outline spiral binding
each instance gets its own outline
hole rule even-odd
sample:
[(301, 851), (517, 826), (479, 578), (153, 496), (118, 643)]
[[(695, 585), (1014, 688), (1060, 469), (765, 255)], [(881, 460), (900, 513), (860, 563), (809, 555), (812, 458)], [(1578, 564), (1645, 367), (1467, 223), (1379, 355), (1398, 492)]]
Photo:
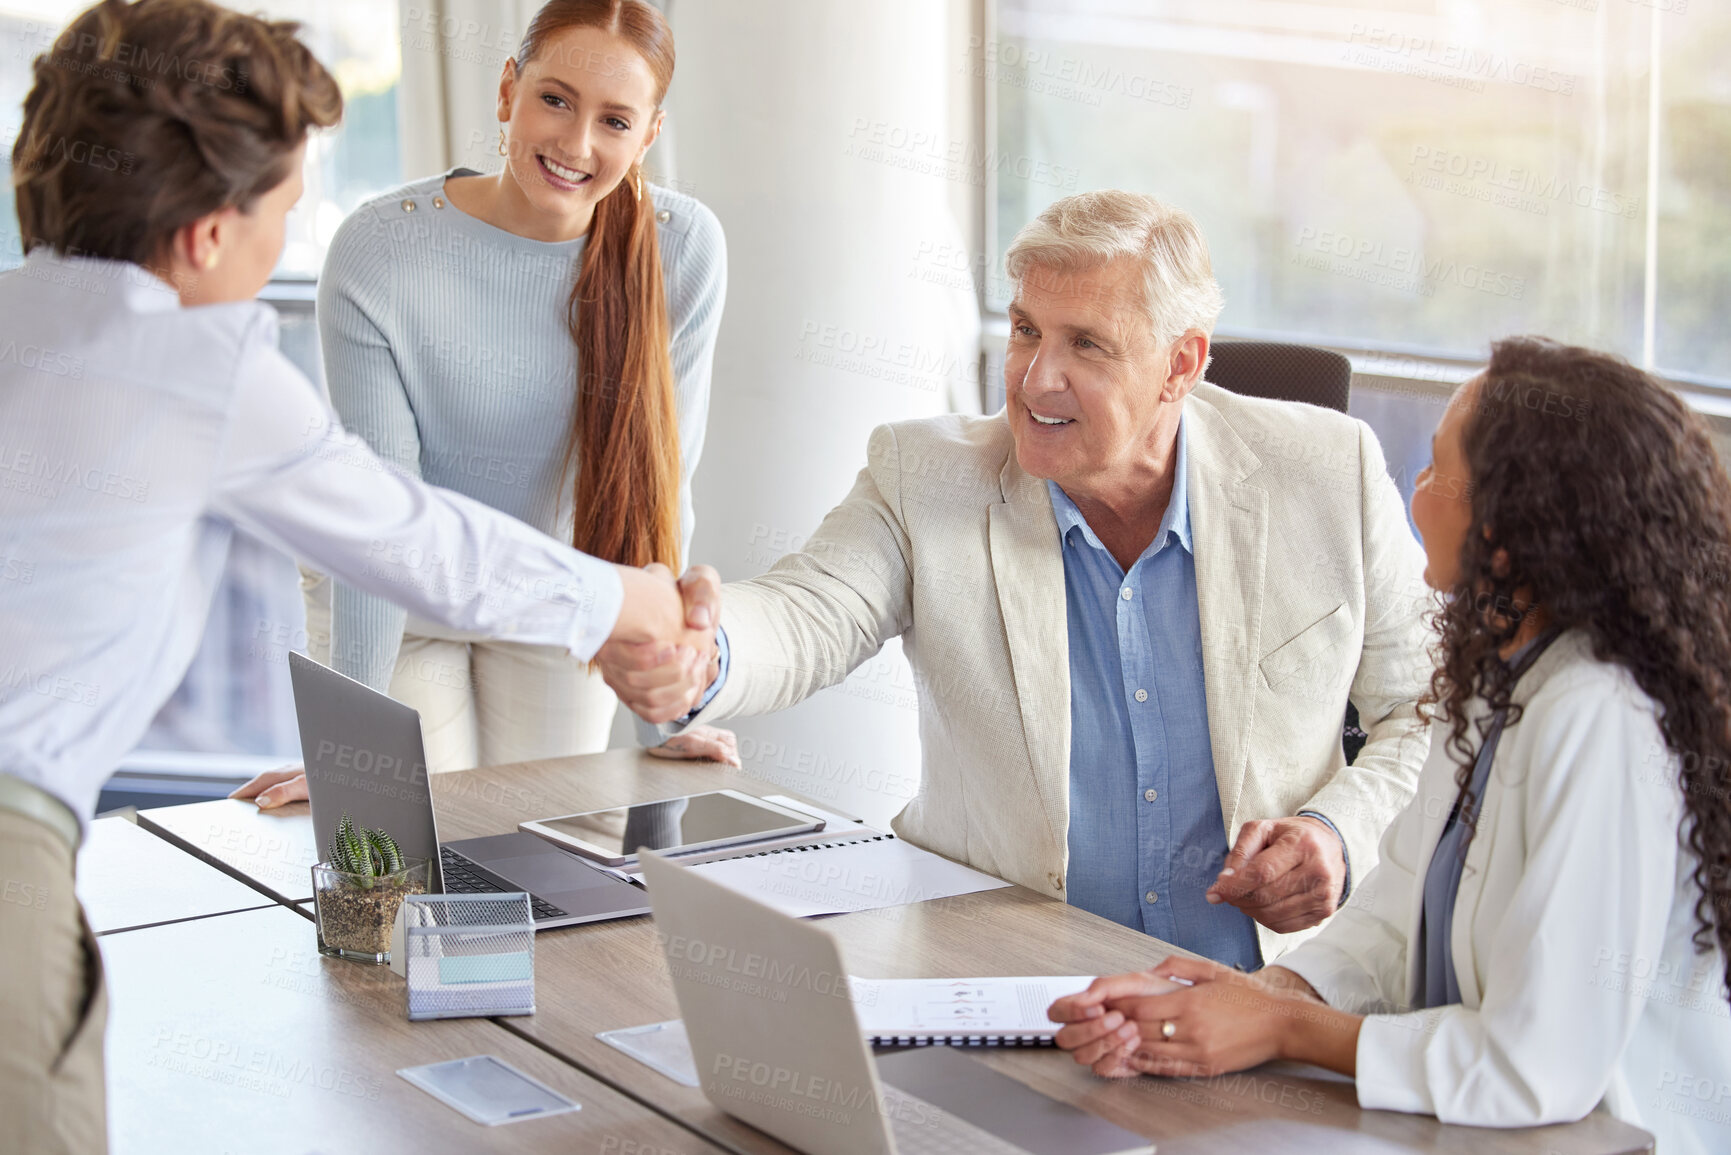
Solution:
[(1052, 1037), (1040, 1035), (986, 1035), (982, 1036), (960, 1035), (897, 1035), (893, 1036), (869, 1036), (867, 1042), (873, 1046), (911, 1046), (915, 1047), (934, 1046), (969, 1047), (1055, 1047), (1055, 1041)]

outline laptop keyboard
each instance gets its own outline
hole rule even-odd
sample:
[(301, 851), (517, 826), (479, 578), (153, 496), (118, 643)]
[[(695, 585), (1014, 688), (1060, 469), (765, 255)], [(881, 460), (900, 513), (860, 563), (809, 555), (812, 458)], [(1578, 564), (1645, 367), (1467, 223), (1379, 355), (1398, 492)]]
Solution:
[[(440, 859), (445, 891), (453, 894), (476, 893), (502, 893), (517, 889), (502, 883), (447, 847), (441, 847)], [(533, 916), (537, 921), (565, 917), (569, 913), (531, 894), (530, 901)]]
[(902, 1089), (886, 1086), (885, 1107), (898, 1155), (1028, 1155), (1027, 1150), (995, 1135)]

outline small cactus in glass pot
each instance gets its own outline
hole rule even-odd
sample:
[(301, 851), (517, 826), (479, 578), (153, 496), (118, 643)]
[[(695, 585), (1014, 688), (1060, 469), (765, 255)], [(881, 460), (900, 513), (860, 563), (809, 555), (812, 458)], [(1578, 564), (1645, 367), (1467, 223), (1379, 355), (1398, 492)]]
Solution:
[(320, 952), (359, 961), (389, 962), (392, 926), (404, 896), (426, 891), (428, 862), (403, 855), (395, 840), (383, 830), (360, 827), (345, 813), (330, 842), (328, 861), (312, 867)]
[(404, 867), (404, 860), (396, 841), (382, 829), (357, 828), (346, 812), (331, 840), (328, 863), (332, 868), (354, 876), (364, 888), (371, 889), (372, 880), (400, 872)]

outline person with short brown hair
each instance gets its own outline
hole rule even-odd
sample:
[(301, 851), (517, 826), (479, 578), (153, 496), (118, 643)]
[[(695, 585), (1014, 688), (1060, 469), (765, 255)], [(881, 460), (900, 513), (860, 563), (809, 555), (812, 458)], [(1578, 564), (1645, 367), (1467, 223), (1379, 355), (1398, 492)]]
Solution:
[(91, 255), (147, 267), (163, 264), (166, 247), (181, 228), (221, 208), (247, 208), (297, 170), (307, 132), (339, 123), (344, 104), (336, 82), (296, 37), (297, 24), (248, 17), (200, 0), (104, 0), (77, 17), (33, 64), (33, 84), (24, 103), (25, 119), (12, 154), (17, 208), (25, 252), (45, 244), (63, 253)]
[(0, 1103), (9, 1143), (31, 1153), (105, 1150), (102, 1048), (106, 1004), (98, 952), (73, 892), (74, 853), (104, 782), (175, 688), (195, 652), (233, 533), (242, 531), (445, 625), (591, 656), (610, 637), (656, 642), (695, 666), (711, 637), (684, 628), (685, 613), (670, 574), (612, 565), (576, 551), (487, 506), (387, 468), (364, 443), (346, 434), (317, 389), (277, 350), (275, 312), (254, 300), (280, 257), (286, 215), (298, 199), (307, 133), (337, 123), (343, 100), (331, 77), (295, 38), (296, 25), (236, 14), (204, 0), (106, 0), (81, 14), (37, 60), (13, 164), (26, 263), (0, 277), (0, 601), (7, 663), (0, 670), (0, 995)]

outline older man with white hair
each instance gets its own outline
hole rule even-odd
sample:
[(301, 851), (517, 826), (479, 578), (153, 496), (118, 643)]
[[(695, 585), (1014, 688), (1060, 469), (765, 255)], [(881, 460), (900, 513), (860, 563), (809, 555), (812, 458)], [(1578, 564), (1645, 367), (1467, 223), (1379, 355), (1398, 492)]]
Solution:
[[(866, 470), (804, 546), (765, 574), (721, 589), (720, 675), (704, 689), (626, 647), (603, 651), (607, 676), (629, 706), (657, 720), (702, 698), (692, 723), (779, 710), (839, 681), (898, 635), (917, 678), (924, 766), (920, 791), (894, 822), (906, 839), (1212, 958), (1248, 969), (1272, 960), (1327, 917), (1376, 862), (1378, 837), (1411, 796), (1429, 743), (1413, 722), (1426, 679), (1423, 562), (1374, 434), (1360, 421), (1312, 406), (1236, 396), (1204, 381), (1212, 329), (1223, 302), (1194, 219), (1146, 195), (1104, 190), (1061, 199), (1018, 235), (1005, 262), (1016, 287), (1005, 368), (1007, 407), (991, 417), (949, 416), (881, 426), (870, 437)], [(1352, 701), (1370, 737), (1351, 766), (1342, 754), (1342, 718)], [(712, 571), (696, 571), (685, 583), (698, 600), (715, 597)]]

